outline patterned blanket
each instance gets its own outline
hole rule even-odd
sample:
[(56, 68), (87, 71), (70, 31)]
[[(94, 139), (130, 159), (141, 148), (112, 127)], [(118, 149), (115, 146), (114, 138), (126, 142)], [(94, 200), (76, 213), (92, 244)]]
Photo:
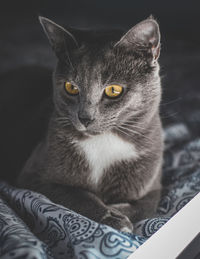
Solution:
[(164, 189), (156, 217), (138, 222), (134, 225), (135, 229), (133, 234), (122, 233), (107, 226), (99, 224), (61, 206), (53, 203), (43, 195), (27, 190), (18, 189), (11, 186), (4, 182), (0, 182), (0, 256), (2, 259), (7, 258), (55, 258), (59, 259), (74, 258), (86, 259), (101, 258), (117, 258), (121, 259), (126, 258), (133, 252), (164, 224), (191, 199), (200, 191), (200, 138), (192, 139), (190, 132), (186, 125), (182, 123), (178, 123), (166, 127), (164, 132), (166, 145), (165, 157), (164, 162), (163, 179)]

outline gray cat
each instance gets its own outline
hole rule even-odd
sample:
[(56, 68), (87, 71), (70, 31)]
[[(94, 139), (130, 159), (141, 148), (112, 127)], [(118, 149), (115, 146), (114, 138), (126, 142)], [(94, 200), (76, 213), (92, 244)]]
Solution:
[(161, 94), (158, 59), (160, 50), (160, 35), (158, 23), (151, 17), (137, 24), (121, 37), (118, 32), (106, 33), (73, 30), (73, 34), (46, 18), (40, 17), (39, 19), (57, 57), (58, 61), (53, 77), (54, 89), (53, 99), (54, 107), (49, 123), (47, 135), (35, 149), (26, 164), (18, 180), (19, 186), (41, 192), (54, 201), (98, 222), (109, 225), (119, 230), (131, 232), (133, 228), (132, 223), (146, 217), (154, 213), (159, 199), (163, 146), (161, 124), (159, 114), (159, 106)]

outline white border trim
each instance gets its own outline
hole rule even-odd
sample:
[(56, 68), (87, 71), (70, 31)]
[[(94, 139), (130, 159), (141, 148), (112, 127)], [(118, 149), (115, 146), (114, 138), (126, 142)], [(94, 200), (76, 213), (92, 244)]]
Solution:
[(175, 259), (183, 250), (195, 237), (200, 231), (200, 192), (186, 205), (175, 215), (162, 227), (153, 235), (131, 255), (127, 259)]

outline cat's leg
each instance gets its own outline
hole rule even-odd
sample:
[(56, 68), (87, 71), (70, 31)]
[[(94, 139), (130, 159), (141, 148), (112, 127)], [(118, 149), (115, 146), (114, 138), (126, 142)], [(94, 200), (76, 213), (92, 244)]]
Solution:
[(160, 199), (161, 191), (160, 189), (149, 192), (147, 195), (142, 198), (138, 200), (125, 203), (112, 204), (108, 205), (108, 207), (117, 209), (117, 210), (128, 217), (132, 223), (134, 223), (140, 220), (151, 217), (155, 216), (158, 205)]
[(44, 147), (40, 144), (35, 150), (31, 157), (27, 162), (24, 168), (18, 178), (17, 183), (18, 187), (32, 190), (41, 193), (54, 202), (61, 205), (91, 219), (100, 223), (108, 225), (119, 230), (126, 230), (132, 232), (133, 226), (128, 217), (124, 215), (120, 212), (114, 208), (107, 207), (103, 201), (93, 193), (88, 191), (81, 188), (67, 186), (59, 184), (51, 183), (47, 183), (48, 179), (44, 180), (41, 176), (46, 169), (43, 165), (43, 161), (45, 161), (45, 157), (42, 156)]
[(120, 212), (114, 208), (110, 208), (105, 205), (102, 200), (93, 193), (80, 188), (65, 186), (60, 185), (56, 184), (43, 184), (37, 185), (36, 191), (40, 192), (46, 196), (55, 203), (63, 205), (63, 206), (91, 219), (100, 223), (108, 225), (114, 228), (119, 230), (128, 232), (132, 232), (133, 226), (128, 217), (124, 215)]

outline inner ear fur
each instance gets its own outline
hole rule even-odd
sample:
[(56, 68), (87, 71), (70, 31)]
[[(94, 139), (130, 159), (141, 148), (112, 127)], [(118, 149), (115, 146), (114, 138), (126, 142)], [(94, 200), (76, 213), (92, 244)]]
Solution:
[(39, 16), (39, 20), (44, 30), (44, 31), (48, 38), (53, 50), (59, 59), (60, 58), (66, 58), (66, 54), (68, 57), (68, 52), (75, 48), (78, 48), (78, 44), (74, 36), (68, 31), (64, 28), (47, 18)]
[(160, 33), (159, 26), (155, 19), (151, 17), (145, 20), (144, 20), (133, 27), (115, 44), (115, 47), (120, 46), (124, 47), (128, 49), (132, 49), (143, 48), (151, 51), (153, 60), (157, 60), (159, 56), (160, 50)]

